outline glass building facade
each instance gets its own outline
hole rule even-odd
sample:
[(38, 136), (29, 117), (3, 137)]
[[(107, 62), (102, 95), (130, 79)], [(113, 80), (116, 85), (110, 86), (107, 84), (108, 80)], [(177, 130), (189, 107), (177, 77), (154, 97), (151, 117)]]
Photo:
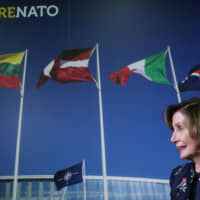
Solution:
[[(104, 200), (104, 193), (103, 180), (101, 176), (85, 176), (85, 181), (79, 184), (74, 185), (66, 187), (59, 191), (57, 191), (53, 181), (53, 176), (19, 176), (18, 180), (17, 195), (17, 200), (95, 200)], [(168, 180), (156, 179), (137, 178), (125, 177), (111, 177), (107, 176), (108, 192), (108, 199), (111, 200), (170, 200), (170, 192)], [(8, 176), (2, 176), (0, 179), (0, 200), (12, 200), (12, 192), (13, 178)]]

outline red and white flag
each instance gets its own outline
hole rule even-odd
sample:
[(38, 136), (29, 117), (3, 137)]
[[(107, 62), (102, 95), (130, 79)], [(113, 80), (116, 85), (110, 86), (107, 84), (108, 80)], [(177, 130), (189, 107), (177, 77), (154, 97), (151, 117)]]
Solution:
[(37, 88), (40, 88), (49, 78), (53, 79), (60, 83), (66, 83), (80, 81), (94, 82), (95, 81), (88, 68), (88, 66), (89, 60), (93, 52), (94, 48), (78, 48), (80, 49), (75, 49), (65, 50), (62, 52), (44, 68), (40, 75), (40, 78), (37, 84)]

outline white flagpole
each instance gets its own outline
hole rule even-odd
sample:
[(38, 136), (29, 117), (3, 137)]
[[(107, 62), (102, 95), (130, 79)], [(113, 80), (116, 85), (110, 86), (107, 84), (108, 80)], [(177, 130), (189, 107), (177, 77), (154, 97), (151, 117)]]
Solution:
[(65, 198), (67, 190), (67, 187), (63, 187), (65, 188), (62, 188), (62, 193), (61, 200), (66, 200), (68, 198)]
[(22, 120), (23, 104), (24, 94), (25, 80), (26, 72), (27, 62), (27, 58), (28, 50), (25, 50), (24, 64), (23, 75), (22, 86), (20, 92), (20, 107), (19, 112), (18, 127), (17, 138), (16, 151), (15, 160), (14, 175), (13, 192), (13, 200), (16, 200), (17, 192), (18, 173), (19, 163), (20, 144), (21, 132)]
[(100, 123), (101, 137), (101, 145), (102, 161), (103, 176), (104, 186), (104, 200), (108, 200), (108, 195), (107, 184), (107, 180), (106, 163), (106, 158), (105, 149), (104, 132), (103, 116), (102, 101), (101, 85), (100, 70), (99, 53), (99, 48), (97, 43), (96, 45), (96, 49), (97, 63), (97, 67), (98, 83), (99, 100), (100, 119)]
[(84, 200), (86, 200), (86, 181), (85, 176), (86, 178), (85, 171), (85, 160), (83, 160), (83, 167), (82, 171), (83, 177), (83, 184), (84, 196)]
[(170, 48), (170, 46), (168, 46), (167, 49), (169, 56), (171, 68), (174, 82), (174, 87), (176, 91), (179, 104), (181, 101), (180, 93), (177, 82), (176, 77), (175, 71), (172, 58)]

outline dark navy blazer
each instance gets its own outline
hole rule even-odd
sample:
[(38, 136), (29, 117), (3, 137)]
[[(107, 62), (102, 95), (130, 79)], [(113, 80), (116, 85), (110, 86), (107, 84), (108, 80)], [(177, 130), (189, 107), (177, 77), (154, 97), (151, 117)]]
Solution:
[(192, 185), (194, 180), (195, 174), (194, 166), (192, 162), (191, 162), (179, 166), (174, 169), (173, 170), (170, 177), (170, 181), (171, 193), (170, 191), (171, 200), (190, 200), (190, 193), (192, 189)]

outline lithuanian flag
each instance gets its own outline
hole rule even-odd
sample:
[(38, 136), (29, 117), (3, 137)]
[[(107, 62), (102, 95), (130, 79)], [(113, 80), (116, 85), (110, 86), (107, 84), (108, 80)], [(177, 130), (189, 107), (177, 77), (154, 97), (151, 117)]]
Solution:
[(25, 52), (21, 52), (17, 53), (13, 53), (11, 54), (0, 55), (0, 87), (14, 88), (19, 89), (20, 87), (19, 70), (22, 60), (24, 53)]

